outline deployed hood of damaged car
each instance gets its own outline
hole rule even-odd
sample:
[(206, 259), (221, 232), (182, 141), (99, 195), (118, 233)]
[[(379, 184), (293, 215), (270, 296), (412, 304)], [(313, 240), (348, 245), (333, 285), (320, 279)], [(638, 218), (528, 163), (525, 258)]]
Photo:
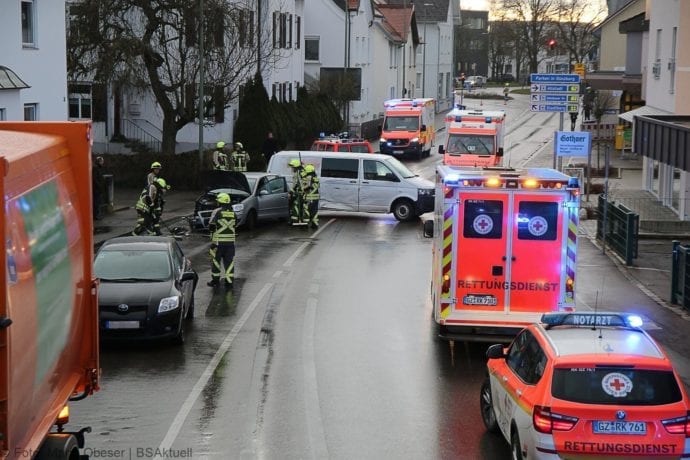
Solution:
[(201, 173), (201, 180), (200, 180), (202, 188), (205, 192), (214, 191), (218, 192), (221, 189), (226, 192), (231, 193), (230, 190), (235, 190), (239, 192), (244, 192), (247, 196), (251, 194), (250, 186), (245, 175), (241, 172), (225, 171), (211, 170), (213, 171), (205, 171)]

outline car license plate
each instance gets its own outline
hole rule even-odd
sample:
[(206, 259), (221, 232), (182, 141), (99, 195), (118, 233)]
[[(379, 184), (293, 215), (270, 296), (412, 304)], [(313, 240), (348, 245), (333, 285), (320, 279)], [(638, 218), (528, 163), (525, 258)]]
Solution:
[(105, 329), (136, 329), (140, 328), (140, 321), (105, 321)]
[(646, 422), (613, 421), (593, 421), (593, 432), (596, 434), (623, 434), (642, 435), (646, 434)]
[(495, 296), (489, 295), (467, 295), (463, 297), (463, 304), (468, 305), (474, 305), (493, 306), (497, 305), (497, 300)]
[(393, 154), (400, 155), (401, 155), (405, 152), (402, 150), (393, 150)]

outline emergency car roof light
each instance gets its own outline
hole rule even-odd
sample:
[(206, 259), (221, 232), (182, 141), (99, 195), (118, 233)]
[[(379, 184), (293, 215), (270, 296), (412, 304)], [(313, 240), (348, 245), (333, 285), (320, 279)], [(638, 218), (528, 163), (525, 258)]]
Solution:
[(636, 315), (628, 315), (623, 313), (611, 312), (555, 312), (542, 315), (541, 321), (547, 329), (558, 326), (608, 327), (624, 327), (636, 329), (642, 326), (642, 319)]
[(499, 187), (501, 184), (501, 182), (499, 178), (495, 177), (488, 177), (485, 183), (487, 187)]
[(523, 181), (523, 187), (526, 188), (537, 188), (539, 184), (537, 180), (532, 178), (528, 178)]
[(570, 188), (580, 189), (579, 188), (579, 181), (577, 177), (570, 177), (568, 181), (567, 187)]
[(459, 174), (453, 173), (449, 174), (445, 177), (445, 183), (456, 183), (458, 182), (460, 178)]
[(486, 117), (485, 118), (485, 123), (491, 123), (492, 121), (492, 117), (488, 116)]
[(462, 122), (462, 116), (455, 116), (455, 122)]
[(326, 137), (324, 132), (320, 132), (319, 137), (322, 139)]

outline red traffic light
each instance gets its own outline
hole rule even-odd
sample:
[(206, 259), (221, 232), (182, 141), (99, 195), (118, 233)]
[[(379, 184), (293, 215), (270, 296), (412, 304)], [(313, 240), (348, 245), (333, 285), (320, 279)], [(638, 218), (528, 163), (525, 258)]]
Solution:
[(552, 38), (548, 42), (549, 49), (554, 50), (557, 44), (556, 40)]

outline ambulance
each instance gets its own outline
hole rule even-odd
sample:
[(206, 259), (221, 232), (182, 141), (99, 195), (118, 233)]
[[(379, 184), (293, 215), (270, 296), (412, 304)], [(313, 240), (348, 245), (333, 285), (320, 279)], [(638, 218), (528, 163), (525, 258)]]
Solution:
[(418, 160), (425, 156), (430, 156), (432, 146), (435, 139), (435, 112), (436, 101), (432, 98), (417, 98), (413, 99), (392, 99), (384, 102), (384, 119), (381, 131), (379, 146), (380, 153), (398, 157), (407, 156), (412, 156)]
[(496, 166), (501, 164), (504, 150), (505, 119), (506, 115), (504, 111), (465, 110), (454, 108), (445, 116), (445, 126), (447, 134), (446, 145), (438, 145), (438, 153), (444, 155), (443, 163), (452, 166), (468, 166), (473, 167)]
[(546, 312), (571, 311), (575, 308), (575, 279), (579, 201), (579, 185), (577, 179), (548, 168), (521, 169), (503, 168), (458, 168), (439, 164), (436, 171), (436, 182), (434, 219), (424, 222), (424, 237), (433, 238), (431, 298), (434, 320), (441, 338), (455, 340), (490, 341), (510, 341), (520, 329), (536, 321)]

